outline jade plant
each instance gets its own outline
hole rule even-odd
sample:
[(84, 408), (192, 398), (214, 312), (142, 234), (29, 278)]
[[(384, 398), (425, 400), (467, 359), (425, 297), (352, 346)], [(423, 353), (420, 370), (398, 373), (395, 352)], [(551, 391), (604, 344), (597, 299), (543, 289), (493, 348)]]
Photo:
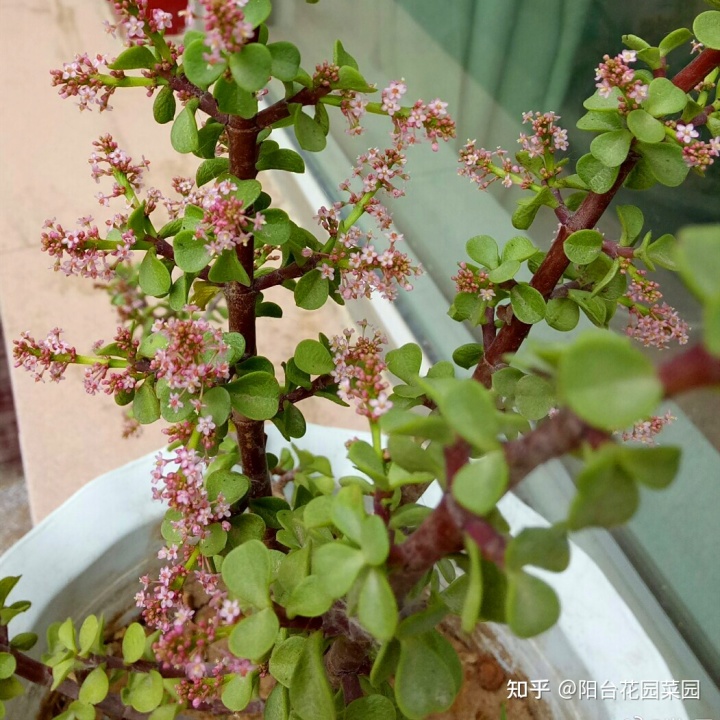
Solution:
[[(115, 58), (83, 54), (52, 72), (52, 84), (83, 109), (105, 110), (119, 88), (141, 88), (153, 97), (153, 120), (168, 125), (174, 150), (199, 157), (196, 178), (173, 178), (171, 192), (142, 186), (147, 161), (135, 161), (107, 134), (93, 143), (91, 174), (109, 188), (99, 199), (118, 211), (102, 228), (85, 216), (72, 231), (49, 219), (41, 243), (60, 271), (104, 284), (121, 316), (114, 340), (82, 355), (55, 330), (40, 341), (25, 332), (15, 344), (15, 361), (39, 379), (60, 380), (70, 365), (85, 365), (85, 390), (111, 394), (136, 426), (165, 420), (170, 443), (151, 476), (153, 498), (166, 504), (160, 572), (143, 576), (136, 598), (139, 615), (112, 653), (100, 617), (63, 619), (49, 627), (41, 662), (26, 654), (37, 639), (32, 633), (12, 634), (8, 626), (30, 603), (7, 600), (19, 577), (0, 580), (0, 717), (11, 714), (22, 676), (69, 698), (57, 720), (91, 720), (96, 717), (168, 720), (189, 708), (219, 714), (263, 711), (267, 720), (418, 719), (451, 706), (462, 682), (459, 656), (437, 627), (447, 615), (458, 615), (465, 632), (486, 621), (504, 623), (523, 639), (544, 632), (559, 619), (557, 594), (532, 568), (563, 572), (570, 560), (569, 534), (587, 527), (613, 528), (634, 516), (642, 486), (658, 490), (673, 482), (681, 450), (652, 443), (669, 416), (656, 415), (659, 402), (692, 388), (720, 383), (720, 225), (689, 227), (676, 238), (646, 224), (639, 207), (616, 205), (622, 232), (610, 237), (597, 229), (620, 187), (641, 191), (656, 184), (679, 187), (690, 173), (704, 175), (720, 154), (720, 12), (717, 1), (688, 28), (673, 30), (656, 47), (634, 35), (625, 36), (626, 51), (597, 61), (596, 88), (577, 127), (588, 132), (589, 152), (569, 166), (567, 134), (553, 112), (528, 112), (517, 152), (484, 149), (469, 141), (459, 152), (460, 172), (483, 189), (495, 181), (519, 191), (514, 238), (471, 237), (460, 260), (449, 318), (470, 325), (479, 339), (423, 372), (421, 349), (413, 343), (387, 351), (381, 331), (367, 326), (302, 340), (280, 368), (272, 366), (256, 343), (256, 323), (281, 323), (282, 309), (262, 296), (267, 289), (283, 286), (302, 309), (379, 294), (392, 300), (420, 271), (405, 253), (385, 202), (405, 195), (405, 154), (415, 143), (436, 146), (455, 137), (455, 126), (444, 101), (404, 103), (407, 86), (399, 79), (378, 92), (341, 41), (313, 71), (303, 68), (296, 45), (269, 37), (270, 0), (202, 0), (204, 30), (191, 29), (179, 42), (166, 36), (172, 18), (141, 0), (116, 1), (118, 33), (128, 46)], [(332, 206), (319, 208), (317, 227), (300, 227), (262, 190), (268, 172), (305, 172), (304, 154), (323, 151), (331, 122), (346, 123), (362, 154)], [(569, 453), (579, 463), (576, 494), (565, 519), (549, 527), (528, 527), (512, 537), (497, 502), (536, 468)], [(369, 423), (366, 439), (349, 439), (346, 452), (357, 473), (337, 478), (328, 460), (304, 450), (302, 400), (314, 396), (354, 407)], [(688, 329), (650, 275), (659, 267), (678, 273), (704, 307), (703, 337), (656, 368), (639, 347), (688, 344)], [(539, 212), (553, 213), (559, 226), (544, 251), (525, 234)], [(362, 151), (362, 129), (371, 114), (388, 124), (388, 148)], [(535, 325), (545, 323), (557, 332), (558, 342), (515, 356)], [(277, 456), (266, 450), (266, 424), (272, 422), (288, 443)], [(291, 128), (300, 152), (279, 145), (272, 133)], [(434, 508), (418, 501), (433, 481), (443, 493)], [(606, 329), (616, 313), (627, 317), (627, 337)], [(188, 603), (190, 586), (203, 599), (199, 608)], [(582, 319), (591, 328), (564, 339)]]

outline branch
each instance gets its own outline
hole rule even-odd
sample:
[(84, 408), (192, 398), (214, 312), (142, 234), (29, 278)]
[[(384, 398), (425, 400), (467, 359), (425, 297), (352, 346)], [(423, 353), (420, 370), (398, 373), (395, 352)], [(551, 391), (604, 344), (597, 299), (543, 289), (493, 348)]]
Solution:
[(263, 128), (268, 127), (290, 116), (289, 104), (315, 105), (319, 102), (321, 98), (327, 95), (331, 92), (331, 88), (327, 87), (313, 88), (315, 89), (304, 88), (289, 99), (279, 101), (259, 113), (256, 117), (255, 121), (258, 128)]
[(286, 400), (294, 404), (300, 401), (314, 396), (316, 393), (338, 383), (329, 373), (318, 377), (311, 382), (311, 388), (299, 387), (288, 393), (279, 397), (279, 407), (282, 408)]
[(257, 291), (263, 291), (269, 288), (282, 284), (287, 280), (300, 277), (316, 267), (321, 258), (319, 257), (311, 257), (301, 266), (296, 263), (291, 264), (268, 273), (259, 277), (254, 281), (253, 288)]
[(711, 385), (720, 385), (720, 358), (711, 355), (704, 347), (697, 345), (676, 356), (659, 367), (658, 374), (665, 391), (665, 397), (670, 397), (694, 389)]

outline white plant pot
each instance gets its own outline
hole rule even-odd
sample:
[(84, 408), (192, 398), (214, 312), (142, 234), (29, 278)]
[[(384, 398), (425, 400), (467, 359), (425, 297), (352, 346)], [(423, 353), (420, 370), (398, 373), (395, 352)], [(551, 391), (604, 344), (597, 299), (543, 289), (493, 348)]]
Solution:
[[(33, 654), (42, 652), (44, 630), (51, 622), (71, 617), (77, 620), (95, 612), (110, 620), (134, 613), (132, 598), (138, 588), (138, 578), (152, 566), (162, 541), (158, 527), (166, 508), (151, 499), (149, 478), (156, 454), (151, 454), (95, 479), (37, 525), (0, 558), (0, 576), (23, 575), (13, 593), (13, 599), (31, 599), (32, 608), (12, 621), (11, 634), (34, 629), (42, 638)], [(688, 718), (680, 700), (634, 700), (621, 697), (601, 699), (601, 685), (607, 681), (620, 688), (623, 681), (672, 681), (670, 670), (640, 625), (604, 575), (583, 551), (573, 545), (569, 570), (559, 575), (537, 572), (559, 592), (563, 612), (557, 626), (533, 640), (518, 640), (502, 626), (492, 627), (502, 646), (494, 649), (497, 659), (510, 670), (518, 670), (532, 681), (546, 681), (550, 691), (542, 695), (558, 719), (597, 720), (620, 720), (634, 716)], [(299, 445), (329, 458), (337, 476), (355, 473), (347, 458), (344, 443), (352, 433), (348, 431), (311, 425)], [(508, 494), (499, 505), (514, 532), (525, 526), (544, 526), (548, 523), (514, 496)], [(36, 688), (9, 704), (10, 717), (31, 720), (45, 692)], [(579, 681), (596, 681), (597, 699), (579, 697)], [(268, 425), (269, 451), (278, 452), (285, 442), (273, 426)], [(561, 682), (576, 682), (576, 690), (568, 700), (560, 696)], [(422, 500), (428, 504), (437, 502), (440, 490), (431, 487)], [(506, 657), (513, 658), (510, 668)]]

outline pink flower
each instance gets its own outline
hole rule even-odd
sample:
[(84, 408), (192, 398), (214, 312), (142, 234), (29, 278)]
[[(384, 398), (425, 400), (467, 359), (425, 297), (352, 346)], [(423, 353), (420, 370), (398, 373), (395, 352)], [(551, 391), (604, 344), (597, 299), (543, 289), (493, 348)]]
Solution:
[(678, 123), (676, 127), (676, 136), (679, 141), (687, 144), (692, 142), (694, 138), (699, 138), (699, 132), (694, 129), (694, 125), (691, 123), (685, 125)]

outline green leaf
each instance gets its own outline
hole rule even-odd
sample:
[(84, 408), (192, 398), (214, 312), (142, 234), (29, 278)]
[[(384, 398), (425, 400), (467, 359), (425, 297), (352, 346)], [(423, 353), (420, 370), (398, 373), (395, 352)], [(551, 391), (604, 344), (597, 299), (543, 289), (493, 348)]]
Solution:
[(476, 461), (469, 462), (460, 468), (456, 474), (452, 486), (452, 494), (459, 504), (477, 515), (485, 515), (491, 511), (505, 492), (507, 488), (509, 477), (508, 467), (502, 451), (498, 450), (487, 454)]
[(224, 77), (220, 77), (213, 88), (213, 94), (218, 104), (218, 108), (221, 112), (239, 116), (246, 119), (251, 119), (257, 114), (258, 108), (258, 103), (257, 98), (254, 93), (249, 92), (238, 86), (235, 82)]
[(270, 561), (269, 552), (263, 543), (259, 540), (251, 540), (233, 549), (225, 558), (222, 565), (222, 578), (231, 593), (242, 601), (260, 609), (268, 608), (271, 604), (269, 593), (270, 575)]
[(329, 295), (329, 283), (327, 279), (322, 277), (319, 270), (314, 269), (301, 277), (294, 289), (294, 297), (297, 306), (307, 310), (315, 310), (320, 308), (326, 301)]
[(301, 580), (292, 590), (286, 604), (286, 609), (289, 619), (299, 615), (305, 617), (319, 617), (329, 610), (335, 599), (334, 594), (325, 592), (326, 579), (315, 575), (309, 575)]
[(204, 557), (212, 557), (221, 553), (225, 547), (227, 542), (227, 533), (222, 527), (220, 523), (212, 523), (204, 528), (205, 535), (198, 545), (201, 553)]
[[(188, 303), (188, 298), (194, 279), (194, 275), (190, 273), (183, 273), (172, 285), (168, 297), (168, 302), (171, 308), (177, 312), (181, 312)], [(217, 288), (218, 293), (221, 290)]]
[(154, 68), (158, 61), (148, 47), (141, 45), (135, 45), (124, 50), (116, 59), (113, 63), (107, 65), (109, 69), (116, 70), (149, 69)]
[(296, 136), (301, 148), (313, 152), (318, 152), (323, 150), (326, 145), (326, 137), (320, 125), (312, 118), (301, 110), (298, 110), (295, 116), (294, 124), (294, 128)]
[(272, 418), (277, 412), (280, 389), (277, 380), (267, 372), (255, 371), (246, 374), (233, 382), (226, 385), (225, 388), (230, 394), (231, 403), (233, 408), (246, 417), (253, 420), (264, 420)]
[(562, 572), (568, 567), (570, 560), (570, 548), (567, 536), (567, 531), (561, 527), (554, 526), (547, 528), (525, 528), (515, 537), (511, 540), (507, 547), (505, 558), (507, 570), (519, 570), (526, 565), (531, 565), (555, 572)]
[(231, 633), (228, 642), (229, 649), (236, 657), (248, 659), (252, 661), (259, 661), (270, 651), (274, 644), (280, 627), (278, 619), (275, 613), (271, 608), (267, 607), (252, 615), (244, 617), (235, 627)]
[(175, 260), (177, 264), (184, 272), (197, 273), (204, 269), (212, 258), (204, 240), (196, 237), (194, 232), (190, 230), (185, 230), (178, 233), (175, 237), (173, 244)]
[(646, 99), (642, 103), (644, 110), (654, 117), (658, 117), (681, 112), (684, 108), (688, 99), (686, 93), (676, 86), (669, 79), (662, 77), (652, 79), (648, 87), (648, 94)]
[(301, 58), (300, 52), (296, 46), (288, 42), (283, 41), (273, 43), (266, 45), (272, 56), (271, 75), (284, 82), (291, 82), (297, 74), (299, 69)]
[(13, 676), (15, 672), (17, 663), (15, 657), (10, 653), (4, 652), (0, 652), (0, 680), (4, 680)]
[(375, 694), (359, 698), (346, 707), (345, 720), (396, 720), (396, 715), (395, 708), (391, 700), (384, 696), (379, 694)]
[(290, 688), (290, 705), (301, 720), (335, 720), (336, 714), (332, 690), (328, 681), (323, 660), (323, 635), (320, 631), (309, 636), (306, 641), (292, 677)]
[(488, 277), (491, 282), (498, 284), (511, 280), (519, 270), (521, 266), (520, 262), (513, 260), (509, 260), (502, 263), (496, 268), (492, 270), (488, 273)]
[(546, 310), (545, 302), (541, 293), (526, 283), (519, 283), (512, 288), (510, 295), (514, 315), (522, 322), (529, 324), (534, 324), (544, 319)]
[(29, 632), (22, 633), (19, 633), (13, 636), (10, 642), (10, 645), (13, 649), (25, 652), (31, 649), (37, 644), (38, 637), (35, 633)]
[(596, 132), (605, 132), (623, 129), (623, 123), (621, 117), (618, 112), (600, 111), (590, 110), (578, 120), (576, 125), (578, 129)]
[(128, 626), (122, 641), (122, 653), (125, 664), (132, 664), (140, 660), (144, 654), (146, 642), (146, 635), (144, 629), (139, 623), (135, 622)]
[(101, 667), (95, 667), (84, 680), (80, 689), (78, 699), (84, 703), (95, 705), (103, 701), (107, 695), (109, 688), (109, 681), (105, 670)]
[(495, 269), (500, 264), (500, 259), (497, 242), (491, 237), (486, 235), (479, 235), (468, 240), (466, 244), (466, 252), (471, 259), (489, 269)]
[(136, 391), (133, 400), (133, 414), (135, 419), (141, 424), (151, 424), (160, 418), (160, 404), (154, 389), (147, 379)]
[(679, 244), (676, 255), (677, 263), (681, 277), (693, 293), (701, 300), (705, 302), (720, 295), (718, 280), (720, 276), (720, 224), (688, 226), (681, 230), (679, 236)]
[(199, 147), (199, 138), (197, 125), (195, 117), (195, 111), (197, 107), (197, 103), (190, 101), (183, 109), (174, 120), (171, 131), (171, 143), (173, 148), (180, 153), (185, 154), (197, 151)]
[(515, 391), (515, 404), (520, 413), (528, 420), (538, 420), (545, 417), (551, 408), (555, 406), (556, 402), (552, 385), (546, 380), (535, 375), (526, 375), (518, 381)]
[(597, 91), (583, 102), (583, 107), (588, 110), (607, 111), (616, 111), (618, 107), (618, 101), (621, 96), (619, 88), (613, 87), (607, 97), (600, 95), (598, 91)]
[(668, 487), (676, 476), (679, 468), (680, 460), (680, 449), (675, 447), (654, 447), (640, 448), (624, 446), (618, 450), (617, 460), (621, 467), (637, 482), (654, 489), (662, 489)]
[(264, 720), (290, 720), (290, 711), (289, 690), (278, 683), (273, 689), (267, 699), (263, 716)]
[(586, 154), (579, 159), (576, 166), (576, 171), (580, 177), (594, 193), (601, 194), (608, 192), (614, 184), (618, 176), (619, 167), (607, 167), (591, 154)]
[(449, 665), (446, 658), (441, 654), (426, 640), (425, 636), (414, 636), (401, 641), (399, 658), (394, 687), (397, 704), (402, 713), (410, 720), (421, 720), (431, 713), (444, 711), (450, 708), (454, 701), (458, 690), (453, 667)]
[(391, 373), (402, 380), (406, 383), (412, 385), (414, 381), (418, 376), (421, 368), (422, 360), (422, 352), (419, 346), (414, 343), (407, 343), (401, 347), (387, 353), (386, 360), (389, 369)]
[(166, 124), (174, 119), (176, 107), (176, 103), (173, 90), (170, 86), (164, 86), (157, 94), (153, 103), (153, 115), (155, 120), (160, 124)]
[(300, 342), (295, 351), (294, 359), (297, 367), (311, 375), (321, 375), (329, 373), (333, 371), (335, 367), (331, 354), (323, 344), (318, 341), (308, 339)]
[(509, 574), (508, 592), (506, 602), (506, 611), (508, 624), (513, 633), (522, 638), (527, 638), (540, 634), (554, 625), (559, 617), (560, 611), (560, 603), (554, 590), (543, 581), (532, 575), (521, 571)]
[(358, 602), (358, 617), (364, 628), (380, 641), (389, 641), (394, 635), (398, 620), (398, 610), (396, 600), (386, 576), (382, 570), (371, 567), (361, 587)]
[(479, 343), (468, 343), (459, 347), (453, 352), (452, 359), (459, 367), (466, 369), (473, 367), (479, 362), (483, 354), (483, 345)]
[(638, 140), (648, 143), (660, 143), (665, 137), (665, 125), (644, 110), (637, 109), (630, 112), (627, 117), (628, 128)]
[(702, 42), (707, 48), (711, 49), (720, 50), (720, 11), (715, 10), (711, 10), (702, 13), (695, 18), (693, 25), (693, 32), (698, 41)]
[(169, 292), (172, 282), (170, 273), (167, 268), (156, 256), (154, 250), (148, 250), (139, 267), (139, 281), (142, 291), (146, 294), (155, 297), (161, 297), (165, 295)]
[(677, 242), (674, 236), (670, 234), (665, 234), (649, 245), (647, 249), (647, 256), (650, 261), (666, 269), (676, 271), (680, 270), (677, 263)]
[(10, 593), (20, 579), (21, 576), (8, 576), (0, 579), (0, 609), (5, 608), (5, 603)]
[(465, 546), (469, 561), (469, 568), (467, 573), (468, 581), (467, 589), (462, 607), (461, 621), (463, 631), (469, 633), (473, 631), (478, 621), (482, 605), (483, 590), (481, 558), (479, 548), (473, 539), (466, 535)]
[(331, 542), (323, 545), (313, 552), (312, 572), (325, 582), (324, 591), (336, 598), (342, 597), (350, 590), (365, 562), (364, 554), (359, 550), (341, 542)]
[(610, 453), (594, 457), (580, 473), (576, 479), (578, 491), (571, 505), (567, 521), (569, 529), (577, 530), (587, 527), (601, 527), (610, 528), (627, 522), (634, 515), (639, 503), (639, 491), (632, 477), (620, 466), (615, 461), (615, 457)]
[(363, 504), (362, 494), (357, 486), (348, 486), (341, 489), (334, 498), (331, 516), (333, 522), (340, 531), (358, 545), (361, 539), (361, 528), (366, 515)]
[(183, 55), (183, 70), (190, 82), (205, 90), (225, 72), (226, 66), (225, 62), (210, 65), (204, 57), (210, 53), (210, 49), (202, 39), (198, 39), (186, 46)]
[(243, 47), (241, 51), (237, 52), (230, 56), (229, 65), (233, 78), (239, 87), (248, 92), (255, 92), (263, 88), (267, 83), (271, 74), (272, 56), (267, 47), (259, 43), (249, 43)]
[(258, 171), (274, 169), (297, 173), (305, 173), (305, 164), (303, 159), (295, 150), (281, 148), (267, 153), (261, 154), (256, 165)]
[(473, 445), (482, 450), (491, 450), (497, 447), (497, 436), (498, 427), (495, 415), (495, 405), (488, 391), (478, 382), (468, 379), (453, 384), (452, 388), (440, 405), (441, 413), (458, 434)]
[(95, 615), (89, 615), (83, 622), (78, 635), (79, 647), (79, 653), (81, 657), (86, 656), (96, 644), (102, 641), (101, 633), (102, 629), (102, 625)]
[(715, 356), (720, 356), (720, 295), (704, 305), (703, 317), (703, 342), (708, 351)]
[(205, 480), (205, 485), (208, 498), (212, 503), (216, 501), (221, 494), (224, 499), (229, 505), (233, 505), (247, 494), (250, 488), (250, 482), (246, 475), (227, 469), (221, 469), (208, 474)]
[(677, 145), (665, 143), (653, 144), (638, 142), (637, 149), (642, 155), (647, 163), (649, 168), (656, 180), (664, 185), (671, 187), (679, 186), (685, 179), (690, 169), (683, 159), (682, 149)]
[(637, 349), (631, 346), (629, 339), (610, 334), (590, 331), (582, 335), (561, 356), (558, 369), (557, 382), (559, 395), (578, 415), (592, 425), (607, 430), (621, 429), (651, 414), (662, 396), (662, 386), (655, 374), (652, 363)]
[[(8, 700), (21, 695), (24, 693), (24, 687), (17, 677), (13, 676), (4, 680), (0, 680), (0, 702)], [(72, 668), (73, 659), (69, 660), (70, 666), (67, 672), (69, 673)], [(55, 668), (53, 668), (53, 677), (55, 674)]]
[(508, 241), (503, 248), (502, 253), (502, 262), (504, 263), (508, 261), (515, 260), (519, 262), (523, 262), (531, 257), (537, 252), (537, 248), (533, 244), (526, 236), (515, 236)]
[(291, 683), (292, 675), (302, 654), (305, 642), (305, 638), (301, 636), (295, 635), (289, 637), (280, 644), (276, 645), (271, 656), (268, 669), (271, 675), (282, 685), (289, 688)]
[(215, 425), (219, 427), (224, 424), (230, 415), (231, 407), (231, 402), (228, 392), (222, 387), (215, 387), (204, 392), (203, 399), (203, 407), (202, 411), (203, 415), (210, 414)]
[(233, 249), (227, 249), (222, 252), (212, 265), (208, 276), (210, 281), (218, 283), (234, 282), (234, 281), (246, 286), (250, 286), (250, 279), (246, 271), (238, 259), (237, 254)]
[(290, 239), (291, 231), (291, 222), (286, 212), (277, 208), (272, 208), (263, 212), (265, 223), (260, 230), (255, 232), (255, 237), (257, 242), (272, 245), (282, 245)]
[(364, 519), (361, 528), (361, 534), (360, 545), (366, 561), (370, 565), (377, 566), (382, 564), (386, 561), (390, 549), (388, 533), (385, 524), (380, 516), (376, 515), (371, 515)]
[(196, 176), (196, 183), (199, 188), (206, 184), (223, 173), (229, 170), (230, 163), (228, 158), (219, 157), (204, 160), (197, 169)]
[(346, 51), (340, 40), (336, 40), (334, 47), (333, 58), (333, 63), (339, 67), (345, 66), (349, 66), (357, 70), (358, 66), (357, 62), (353, 56)]
[(532, 224), (540, 208), (544, 205), (554, 208), (558, 206), (558, 202), (548, 187), (544, 187), (532, 197), (519, 200), (517, 204), (517, 208), (512, 216), (512, 223), (515, 228), (523, 230), (528, 229)]
[(245, 17), (245, 21), (251, 24), (253, 28), (257, 27), (266, 21), (271, 14), (272, 8), (270, 0), (249, 0), (247, 4), (243, 7), (243, 12)]
[(619, 166), (627, 157), (633, 137), (630, 131), (624, 129), (603, 133), (592, 140), (590, 147), (592, 155), (606, 167), (611, 168)]
[(569, 299), (565, 298), (550, 299), (547, 304), (545, 320), (549, 326), (559, 331), (564, 332), (570, 331), (577, 326), (579, 319), (579, 309), (576, 303)]
[(149, 713), (156, 709), (162, 701), (164, 691), (163, 678), (157, 671), (152, 670), (148, 673), (137, 673), (131, 676), (131, 680), (127, 688), (129, 703), (137, 712), (144, 713)]
[(569, 292), (569, 298), (579, 306), (592, 323), (600, 327), (605, 327), (607, 318), (607, 309), (603, 300), (597, 297), (593, 297), (591, 292), (571, 289)]
[(644, 216), (640, 208), (630, 205), (624, 205), (622, 206), (617, 206), (616, 211), (623, 229), (622, 235), (620, 239), (620, 244), (626, 246), (631, 245), (639, 235), (642, 230), (644, 222)]
[(573, 233), (564, 241), (563, 250), (570, 261), (580, 265), (587, 265), (597, 258), (602, 252), (603, 237), (597, 230), (581, 230)]
[(222, 692), (221, 699), (226, 708), (234, 712), (240, 712), (245, 709), (251, 700), (253, 691), (253, 685), (255, 674), (249, 673), (244, 676), (240, 675), (232, 675), (230, 680), (224, 686)]

